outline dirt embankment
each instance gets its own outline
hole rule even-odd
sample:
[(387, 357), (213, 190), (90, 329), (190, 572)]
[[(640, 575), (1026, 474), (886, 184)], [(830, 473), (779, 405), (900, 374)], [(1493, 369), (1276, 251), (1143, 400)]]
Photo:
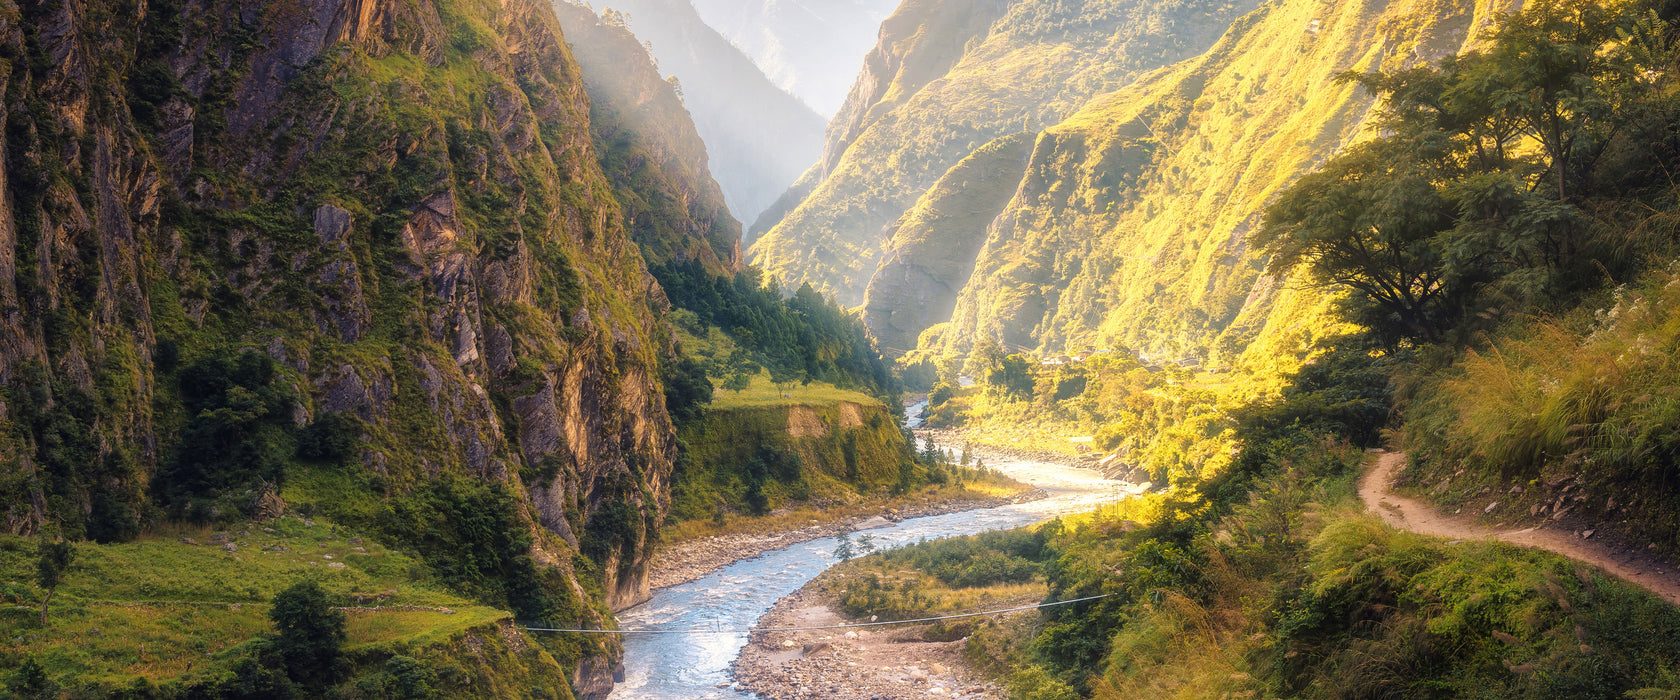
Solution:
[(753, 559), (765, 553), (811, 540), (863, 529), (873, 528), (908, 519), (1028, 502), (1044, 498), (1048, 494), (1035, 488), (1010, 497), (978, 498), (919, 504), (884, 505), (881, 513), (873, 516), (860, 516), (828, 523), (812, 523), (801, 528), (763, 534), (731, 534), (700, 538), (663, 547), (656, 554), (650, 574), (650, 589), (658, 589), (694, 581), (735, 562)]
[(1443, 514), (1428, 503), (1391, 492), (1397, 474), (1405, 469), (1406, 457), (1405, 453), (1382, 453), (1362, 479), (1359, 488), (1360, 497), (1369, 509), (1397, 528), (1449, 539), (1491, 539), (1521, 546), (1543, 549), (1598, 567), (1633, 584), (1649, 590), (1673, 604), (1680, 605), (1680, 574), (1674, 567), (1647, 553), (1600, 540), (1590, 540), (1591, 530), (1583, 531), (1587, 538), (1574, 531), (1547, 529), (1545, 523), (1530, 528), (1514, 530), (1497, 529), (1478, 524), (1469, 517)]
[[(756, 633), (731, 666), (736, 688), (767, 698), (799, 698), (813, 696), (846, 700), (942, 698), (1001, 700), (1007, 696), (1004, 690), (972, 671), (961, 655), (965, 640), (926, 642), (922, 636), (927, 625), (891, 625), (848, 630), (838, 629)], [(763, 628), (839, 626), (850, 622), (833, 610), (831, 597), (807, 587), (780, 600), (757, 624)]]

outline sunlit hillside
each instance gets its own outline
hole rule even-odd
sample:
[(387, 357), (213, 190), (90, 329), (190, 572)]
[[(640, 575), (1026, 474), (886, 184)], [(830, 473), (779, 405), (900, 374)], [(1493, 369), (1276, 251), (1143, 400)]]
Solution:
[(993, 139), (1058, 123), (1092, 97), (1124, 86), (1145, 71), (1198, 55), (1253, 3), (1222, 0), (1191, 0), (1165, 3), (1112, 0), (1080, 4), (1035, 0), (1010, 5), (930, 0), (910, 0), (884, 23), (881, 42), (870, 56), (846, 105), (830, 125), (822, 163), (794, 187), (799, 202), (771, 229), (767, 220), (753, 226), (768, 232), (751, 244), (750, 259), (794, 286), (807, 281), (847, 305), (859, 305), (888, 244), (882, 233), (949, 169)]

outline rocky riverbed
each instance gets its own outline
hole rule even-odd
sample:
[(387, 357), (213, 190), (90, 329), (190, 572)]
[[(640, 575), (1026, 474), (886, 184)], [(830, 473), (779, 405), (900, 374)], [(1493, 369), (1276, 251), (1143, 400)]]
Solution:
[[(771, 699), (833, 698), (840, 700), (903, 700), (911, 698), (1004, 699), (1006, 691), (973, 671), (961, 656), (966, 639), (940, 642), (922, 640), (926, 625), (893, 625), (861, 628), (857, 630), (821, 630), (756, 633), (731, 666), (735, 688)], [(808, 587), (783, 598), (759, 622), (760, 627), (817, 627), (845, 624), (849, 622), (831, 608), (831, 598)]]
[(907, 504), (887, 508), (881, 515), (854, 518), (828, 523), (812, 523), (802, 528), (766, 534), (734, 534), (700, 538), (676, 544), (660, 550), (655, 559), (650, 577), (650, 587), (655, 590), (696, 580), (733, 563), (755, 558), (766, 552), (785, 548), (799, 543), (849, 532), (881, 527), (908, 519), (1035, 501), (1046, 497), (1044, 490), (1035, 488), (1009, 497), (964, 499), (951, 501)]

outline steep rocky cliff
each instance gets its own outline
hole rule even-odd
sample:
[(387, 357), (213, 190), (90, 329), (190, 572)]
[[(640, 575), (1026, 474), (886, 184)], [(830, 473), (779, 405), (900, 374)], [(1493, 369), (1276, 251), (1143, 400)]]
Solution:
[[(1272, 194), (1364, 134), (1374, 103), (1361, 89), (1334, 79), (1344, 70), (1396, 69), (1461, 51), (1507, 2), (1279, 3), (1099, 3), (1070, 14), (1059, 3), (945, 3), (911, 0), (887, 21), (847, 104), (831, 125), (823, 159), (766, 217), (785, 211), (749, 249), (752, 261), (789, 280), (807, 280), (847, 303), (862, 304), (872, 332), (886, 347), (910, 351), (926, 329), (931, 349), (960, 357), (982, 336), (1011, 348), (1048, 352), (1128, 348), (1150, 357), (1236, 363), (1244, 353), (1262, 365), (1278, 353), (1294, 354), (1315, 335), (1333, 327), (1324, 295), (1261, 275), (1263, 264), (1244, 241)], [(1025, 132), (1030, 153), (1005, 176), (1000, 137)]]
[[(193, 0), (125, 4), (94, 0), (5, 1), (0, 7), (0, 77), (6, 147), (0, 172), (0, 379), (5, 391), (5, 527), (10, 531), (121, 538), (146, 513), (218, 519), (274, 487), (269, 472), (207, 490), (187, 459), (205, 422), (274, 419), (276, 436), (327, 423), (347, 425), (353, 446), (347, 466), (385, 497), (406, 493), (445, 477), (504, 484), (520, 497), (537, 538), (532, 557), (572, 578), (573, 554), (604, 511), (636, 514), (630, 527), (608, 539), (598, 575), (606, 604), (619, 608), (645, 598), (649, 529), (666, 501), (674, 437), (657, 376), (673, 342), (660, 317), (667, 303), (627, 233), (616, 191), (650, 197), (660, 187), (615, 189), (598, 162), (584, 81), (547, 2), (464, 3), (313, 0), (257, 5)], [(210, 368), (236, 366), (224, 413), (192, 414)], [(711, 221), (685, 222), (721, 261), (729, 258), (729, 220), (713, 207)], [(612, 661), (598, 657), (577, 684), (599, 688)], [(169, 500), (176, 492), (214, 496), (209, 500)], [(254, 354), (274, 360), (272, 382), (256, 359)]]
[(864, 321), (884, 351), (897, 355), (915, 349), (922, 330), (950, 319), (958, 294), (967, 283), (990, 226), (1015, 191), (1032, 152), (1033, 134), (1022, 132), (995, 140), (964, 158), (937, 182), (889, 230), (890, 249), (870, 280), (864, 300)]
[(859, 304), (889, 244), (883, 233), (953, 166), (992, 140), (1022, 131), (1035, 132), (1070, 115), (1091, 98), (1126, 85), (1148, 71), (1197, 55), (1211, 45), (1234, 19), (1257, 4), (1249, 0), (1102, 1), (1070, 4), (1053, 0), (991, 1), (909, 0), (883, 24), (878, 46), (871, 52), (847, 102), (830, 124), (820, 168), (808, 173), (796, 188), (810, 191), (778, 221), (760, 220), (752, 228), (767, 231), (752, 243), (750, 258), (770, 273), (794, 283), (807, 281), (849, 306)]

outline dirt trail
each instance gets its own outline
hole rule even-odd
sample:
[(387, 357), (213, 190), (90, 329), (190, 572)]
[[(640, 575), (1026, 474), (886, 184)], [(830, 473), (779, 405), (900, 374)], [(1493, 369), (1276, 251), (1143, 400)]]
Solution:
[(1469, 517), (1445, 515), (1428, 503), (1389, 492), (1395, 473), (1403, 467), (1406, 458), (1404, 453), (1383, 453), (1359, 483), (1359, 493), (1366, 506), (1394, 527), (1424, 534), (1451, 539), (1492, 539), (1520, 546), (1543, 549), (1599, 567), (1611, 574), (1654, 593), (1673, 604), (1680, 605), (1680, 574), (1671, 566), (1642, 553), (1625, 551), (1605, 543), (1583, 540), (1569, 532), (1531, 528), (1519, 530), (1497, 530), (1474, 523)]

